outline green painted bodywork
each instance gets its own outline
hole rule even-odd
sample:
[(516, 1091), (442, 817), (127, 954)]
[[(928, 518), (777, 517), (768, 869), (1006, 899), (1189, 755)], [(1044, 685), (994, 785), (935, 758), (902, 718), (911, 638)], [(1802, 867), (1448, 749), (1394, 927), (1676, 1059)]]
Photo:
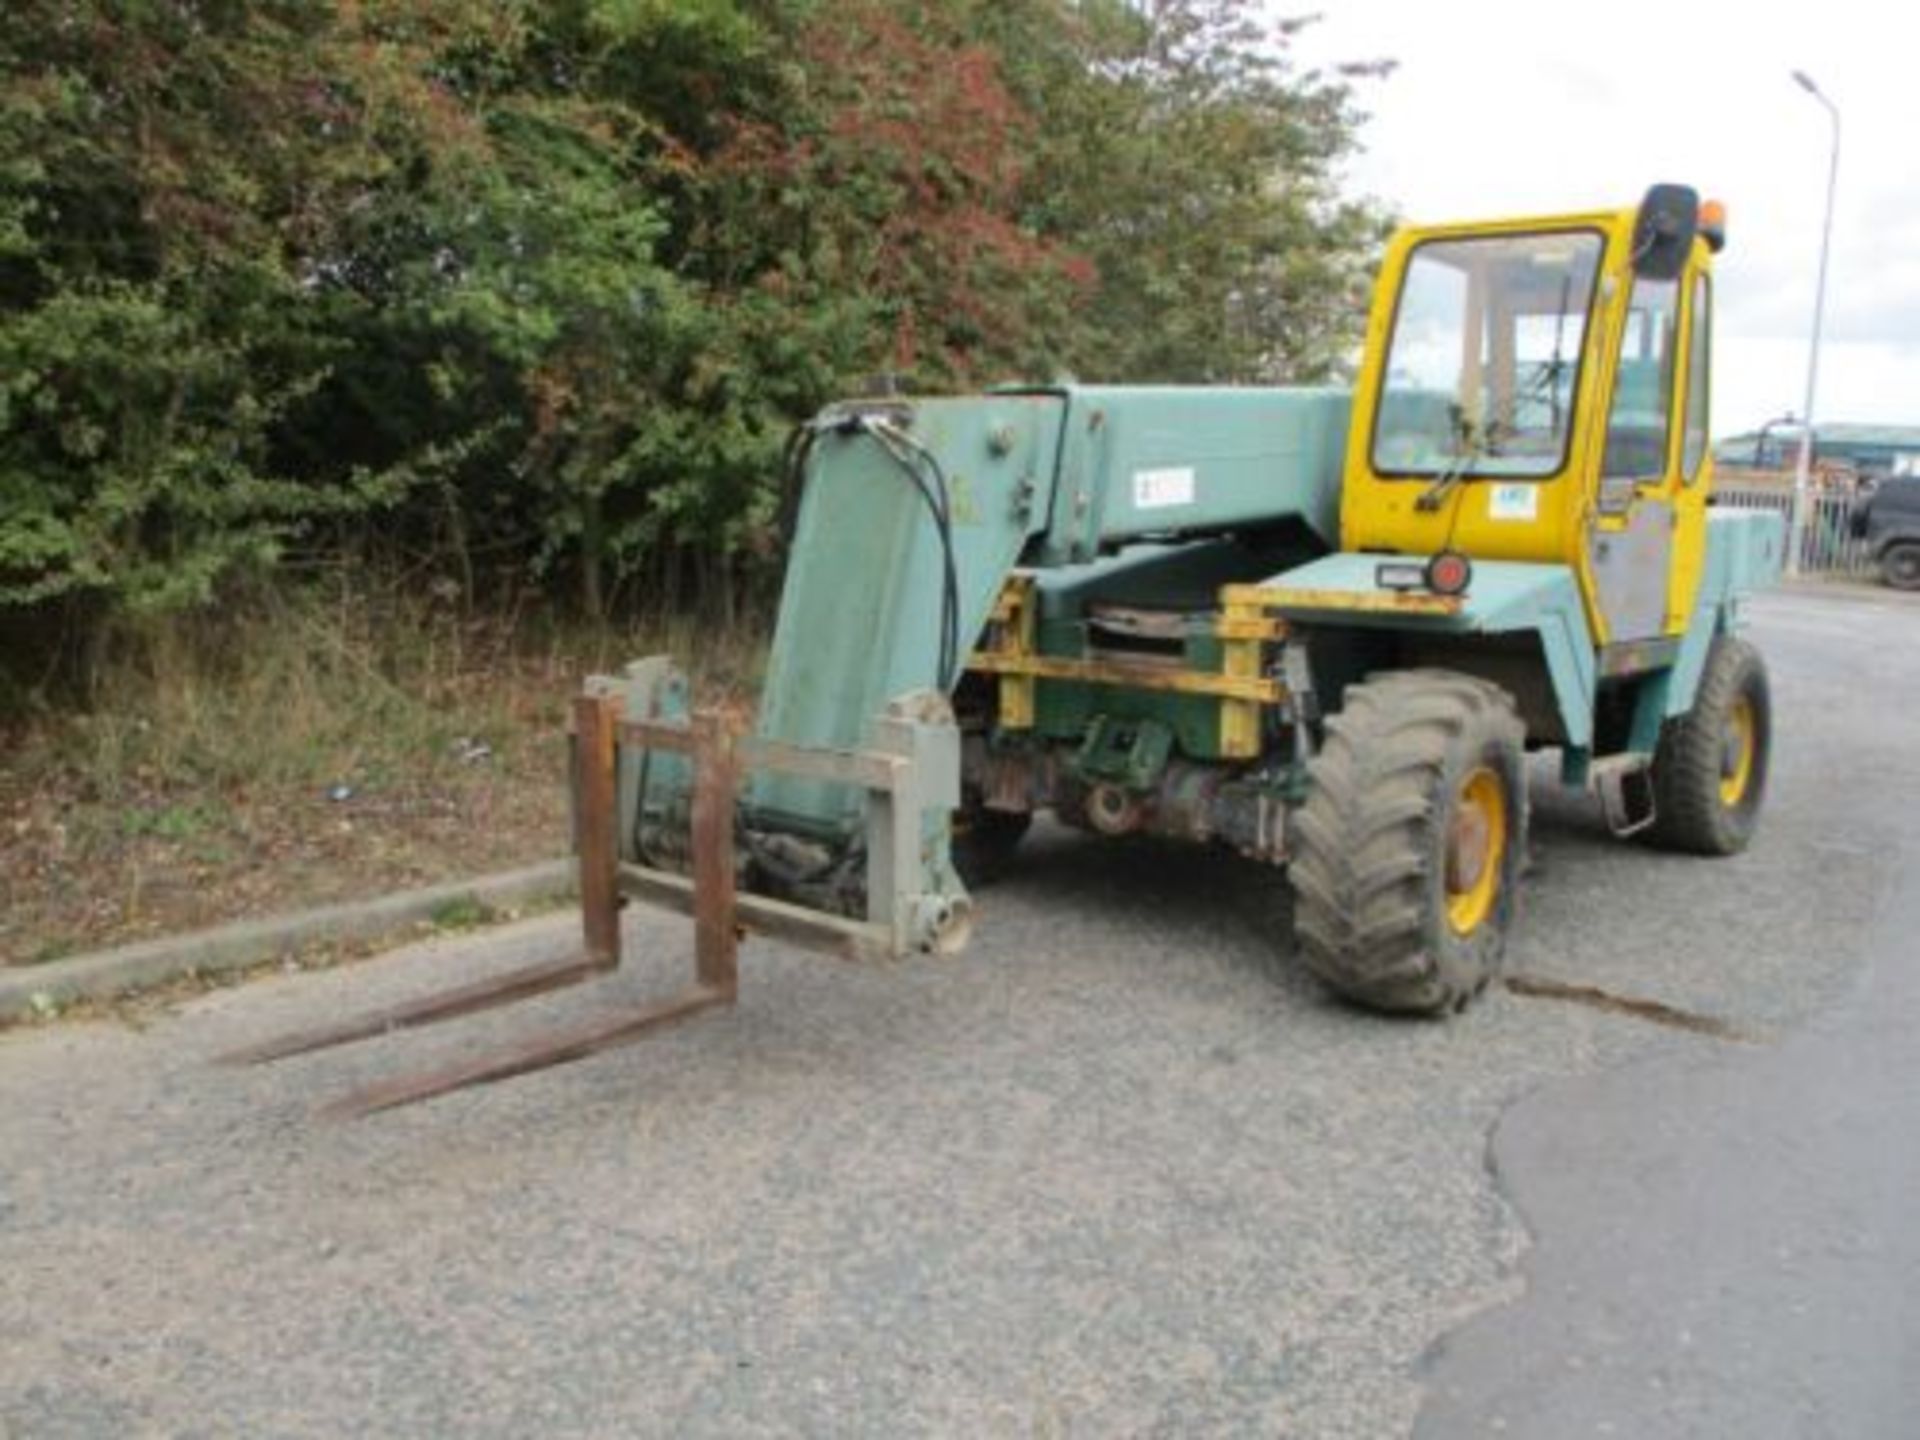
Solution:
[[(1139, 544), (1094, 562), (1033, 572), (1041, 609), (1036, 648), (1045, 655), (1081, 659), (1094, 641), (1088, 616), (1097, 602), (1185, 614), (1178, 654), (1187, 669), (1217, 672), (1221, 662), (1221, 644), (1212, 634), (1211, 620), (1222, 585), (1255, 580), (1281, 566), (1298, 563), (1323, 550), (1318, 534), (1303, 525), (1278, 527), (1256, 538), (1218, 537), (1179, 545)], [(1045, 679), (1037, 683), (1034, 734), (1053, 741), (1079, 740), (1099, 717), (1164, 724), (1174, 733), (1180, 753), (1196, 760), (1220, 758), (1219, 702), (1210, 697)]]
[(1196, 759), (1218, 759), (1219, 702), (1209, 697), (1045, 679), (1037, 684), (1034, 735), (1049, 741), (1078, 742), (1101, 718), (1163, 725), (1171, 733), (1180, 753)]
[(1784, 564), (1786, 529), (1784, 518), (1774, 511), (1710, 509), (1703, 575), (1693, 614), (1674, 664), (1665, 703), (1665, 714), (1672, 718), (1690, 711), (1713, 639), (1738, 630), (1744, 622), (1739, 609), (1746, 595), (1777, 582)]
[[(1592, 744), (1596, 654), (1572, 568), (1564, 565), (1485, 560), (1474, 565), (1471, 586), (1458, 613), (1438, 615), (1396, 610), (1354, 610), (1337, 606), (1280, 605), (1275, 612), (1298, 624), (1411, 633), (1490, 636), (1520, 633), (1537, 634), (1569, 744), (1584, 747)], [(1279, 589), (1373, 597), (1383, 594), (1375, 578), (1381, 555), (1343, 553), (1332, 555), (1271, 577), (1266, 583)]]
[[(1276, 612), (1300, 624), (1464, 636), (1526, 634), (1537, 638), (1569, 750), (1591, 751), (1599, 680), (1599, 661), (1571, 567), (1561, 565), (1484, 561), (1474, 564), (1472, 582), (1457, 613), (1437, 615), (1394, 610), (1351, 610), (1337, 606), (1281, 605)], [(1716, 510), (1709, 513), (1705, 565), (1692, 619), (1671, 661), (1625, 678), (1639, 687), (1627, 750), (1651, 755), (1665, 720), (1690, 711), (1713, 639), (1738, 628), (1742, 597), (1778, 578), (1784, 547), (1784, 526), (1773, 512)], [(1330, 595), (1379, 596), (1377, 555), (1341, 553), (1272, 576), (1267, 583), (1277, 588)]]
[(1034, 563), (1048, 567), (1094, 560), (1121, 542), (1162, 535), (1265, 525), (1296, 516), (1331, 549), (1338, 540), (1338, 498), (1351, 405), (1348, 391), (1328, 388), (1074, 387), (1060, 392), (1065, 408), (1060, 464), (1047, 535)]
[(1176, 738), (1169, 726), (1154, 720), (1128, 720), (1109, 712), (1096, 716), (1071, 764), (1078, 777), (1089, 782), (1108, 780), (1141, 793), (1153, 788), (1172, 757)]
[[(1036, 645), (1043, 655), (1082, 658), (1099, 646), (1088, 619), (1095, 603), (1188, 614), (1177, 652), (1188, 669), (1217, 670), (1221, 653), (1208, 625), (1221, 584), (1257, 581), (1291, 589), (1377, 596), (1376, 555), (1327, 554), (1335, 539), (1348, 395), (1335, 390), (1061, 387), (875, 404), (937, 458), (952, 491), (961, 652), (975, 643), (1007, 576), (1020, 566), (1034, 574), (1041, 609)], [(865, 744), (874, 718), (894, 696), (939, 686), (940, 552), (928, 508), (897, 460), (875, 437), (835, 423), (869, 406), (826, 411), (811, 451), (757, 729), (762, 736), (804, 746), (846, 749)], [(1560, 565), (1483, 561), (1458, 615), (1282, 608), (1279, 614), (1307, 625), (1475, 636), (1535, 635), (1569, 748), (1592, 747), (1599, 663), (1571, 569)], [(1651, 745), (1661, 720), (1689, 708), (1711, 637), (1732, 627), (1737, 598), (1778, 570), (1778, 518), (1759, 512), (1714, 512), (1698, 614), (1670, 668), (1645, 676), (1631, 745)], [(1219, 702), (1207, 697), (1047, 679), (1037, 683), (1034, 738), (1079, 743), (1105, 718), (1164, 725), (1181, 753), (1199, 761), (1220, 758)], [(864, 796), (829, 782), (760, 775), (749, 779), (748, 804), (773, 823), (820, 835), (851, 834), (862, 824)]]
[[(1774, 577), (1784, 545), (1778, 517), (1765, 512), (1713, 512), (1695, 619), (1682, 639), (1630, 655), (1597, 653), (1570, 567), (1484, 560), (1455, 613), (1379, 606), (1378, 554), (1334, 553), (1349, 397), (1341, 391), (1065, 387), (1011, 390), (963, 398), (860, 402), (822, 412), (804, 455), (803, 488), (757, 725), (759, 737), (813, 750), (880, 752), (905, 766), (893, 803), (852, 784), (754, 771), (746, 776), (741, 817), (760, 865), (771, 835), (825, 843), (808, 853), (861, 869), (871, 918), (889, 925), (895, 950), (938, 929), (926, 917), (966, 902), (948, 857), (948, 813), (962, 798), (962, 736), (925, 693), (951, 689), (939, 670), (943, 568), (936, 524), (915, 477), (932, 484), (934, 460), (951, 496), (959, 662), (977, 645), (1010, 574), (1030, 576), (1037, 612), (1033, 644), (1042, 656), (1220, 674), (1225, 643), (1216, 634), (1222, 585), (1255, 583), (1305, 595), (1274, 609), (1306, 642), (1291, 652), (1265, 641), (1264, 672), (1315, 685), (1322, 706), (1338, 705), (1339, 685), (1385, 663), (1455, 663), (1526, 691), (1536, 739), (1565, 745), (1565, 775), (1584, 781), (1597, 743), (1650, 753), (1666, 720), (1690, 708), (1713, 638), (1738, 626), (1740, 597)], [(991, 681), (980, 696), (987, 750), (1022, 774), (1120, 786), (1139, 795), (1211, 761), (1293, 802), (1308, 782), (1291, 699), (1261, 717), (1265, 740), (1257, 757), (1224, 754), (1221, 699), (1148, 686), (1041, 677), (1034, 684), (1031, 728), (998, 728)], [(622, 849), (643, 831), (667, 837), (685, 833), (689, 775), (682, 759), (627, 748), (620, 756)], [(638, 666), (622, 682), (630, 714), (669, 719), (685, 714), (685, 684), (661, 665)], [(919, 830), (874, 822), (889, 802)], [(1619, 721), (1622, 687), (1631, 687), (1628, 723)]]
[[(898, 461), (873, 436), (825, 429), (812, 444), (756, 729), (764, 737), (804, 746), (849, 749), (865, 744), (872, 721), (892, 698), (917, 690), (946, 688), (937, 670), (942, 570), (940, 545), (928, 507)], [(1006, 576), (1045, 523), (1065, 401), (1053, 393), (912, 401), (910, 434), (937, 457), (951, 487), (962, 651), (981, 630)], [(828, 834), (853, 833), (863, 822), (864, 796), (843, 785), (756, 774), (747, 791), (750, 807), (791, 827)]]
[[(835, 407), (817, 421), (757, 726), (762, 737), (813, 747), (856, 748), (889, 698), (936, 687), (942, 569), (936, 527), (907, 474), (876, 437), (839, 426), (836, 417), (885, 411), (936, 458), (952, 490), (961, 652), (972, 648), (1008, 575), (1023, 562), (1043, 572), (1043, 650), (1079, 654), (1081, 609), (1095, 593), (1147, 605), (1189, 595), (1196, 610), (1208, 608), (1220, 582), (1257, 577), (1262, 567), (1333, 543), (1349, 396), (1339, 390), (1068, 387)], [(864, 796), (828, 782), (762, 775), (751, 778), (747, 803), (774, 823), (817, 834), (850, 833), (860, 825)], [(1219, 725), (1212, 701), (1155, 701), (1139, 708), (1170, 725), (1197, 755), (1210, 754)], [(1084, 730), (1091, 698), (1042, 685), (1048, 732)], [(1263, 533), (1241, 543), (1192, 542), (1224, 531)]]

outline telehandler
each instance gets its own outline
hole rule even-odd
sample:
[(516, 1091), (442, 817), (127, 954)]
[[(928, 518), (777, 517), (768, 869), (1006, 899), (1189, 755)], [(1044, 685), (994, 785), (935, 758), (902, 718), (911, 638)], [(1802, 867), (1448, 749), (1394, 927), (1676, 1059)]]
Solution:
[(1740, 631), (1742, 598), (1777, 573), (1785, 540), (1776, 515), (1713, 509), (1708, 417), (1713, 258), (1725, 241), (1722, 211), (1682, 185), (1655, 185), (1635, 209), (1404, 229), (1387, 246), (1353, 388), (1014, 386), (966, 397), (857, 399), (831, 406), (798, 431), (788, 457), (800, 500), (758, 720), (749, 735), (690, 704), (686, 680), (660, 656), (591, 683), (575, 707), (575, 805), (587, 953), (257, 1049), (256, 1059), (435, 1019), (586, 978), (618, 963), (622, 898), (666, 903), (696, 917), (697, 983), (684, 995), (352, 1097), (343, 1108), (364, 1111), (571, 1058), (735, 997), (740, 930), (860, 958), (958, 949), (975, 916), (969, 888), (1006, 866), (1037, 812), (1106, 836), (1143, 832), (1220, 844), (1286, 868), (1301, 959), (1340, 996), (1389, 1012), (1445, 1013), (1463, 1006), (1500, 972), (1527, 849), (1527, 752), (1556, 749), (1563, 783), (1596, 791), (1611, 829), (1678, 851), (1730, 856), (1749, 843), (1764, 796), (1772, 731), (1766, 669)]

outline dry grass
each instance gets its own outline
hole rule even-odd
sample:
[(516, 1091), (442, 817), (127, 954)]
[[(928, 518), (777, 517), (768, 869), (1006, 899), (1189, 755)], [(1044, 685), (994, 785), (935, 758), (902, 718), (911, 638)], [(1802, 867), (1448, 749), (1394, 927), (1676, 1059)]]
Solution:
[(120, 633), (95, 661), (85, 708), (42, 712), (12, 730), (0, 760), (0, 964), (32, 962), (99, 945), (468, 875), (548, 857), (565, 850), (564, 729), (567, 703), (585, 675), (661, 649), (691, 660), (703, 692), (737, 695), (753, 689), (763, 653), (759, 638), (680, 623), (585, 629), (527, 617), (465, 616), (429, 596), (341, 590), (255, 594), (215, 618), (151, 623)]

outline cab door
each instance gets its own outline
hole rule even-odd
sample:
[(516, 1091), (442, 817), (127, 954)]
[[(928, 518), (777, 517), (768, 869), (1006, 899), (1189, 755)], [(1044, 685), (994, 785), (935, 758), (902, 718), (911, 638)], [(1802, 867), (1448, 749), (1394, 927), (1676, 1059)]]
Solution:
[(1682, 341), (1686, 363), (1679, 385), (1680, 434), (1676, 442), (1677, 464), (1671, 493), (1674, 515), (1673, 546), (1666, 621), (1667, 633), (1680, 636), (1688, 627), (1705, 567), (1708, 503), (1712, 482), (1709, 405), (1711, 372), (1712, 289), (1708, 263), (1699, 258), (1686, 275), (1686, 303)]
[(1609, 644), (1652, 639), (1668, 634), (1680, 482), (1675, 420), (1680, 374), (1681, 312), (1687, 277), (1685, 272), (1671, 278), (1634, 277), (1617, 343), (1601, 464), (1586, 541), (1597, 606)]

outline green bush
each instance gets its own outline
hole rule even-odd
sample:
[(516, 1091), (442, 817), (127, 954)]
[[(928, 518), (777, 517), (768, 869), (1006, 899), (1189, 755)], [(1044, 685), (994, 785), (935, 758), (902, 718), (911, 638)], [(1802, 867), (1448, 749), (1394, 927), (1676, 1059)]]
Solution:
[(1379, 236), (1378, 216), (1339, 197), (1331, 177), (1356, 123), (1345, 79), (1297, 72), (1249, 0), (699, 0), (398, 0), (351, 5), (313, 0), (15, 0), (0, 13), (0, 689), (16, 701), (119, 625), (217, 606), (260, 577), (366, 564), (454, 587), (469, 606), (533, 582), (579, 613), (696, 607), (726, 615), (770, 580), (780, 444), (793, 421), (876, 372), (941, 390), (1017, 377), (1184, 381), (1318, 378), (1330, 370), (1359, 325), (1358, 284)]

